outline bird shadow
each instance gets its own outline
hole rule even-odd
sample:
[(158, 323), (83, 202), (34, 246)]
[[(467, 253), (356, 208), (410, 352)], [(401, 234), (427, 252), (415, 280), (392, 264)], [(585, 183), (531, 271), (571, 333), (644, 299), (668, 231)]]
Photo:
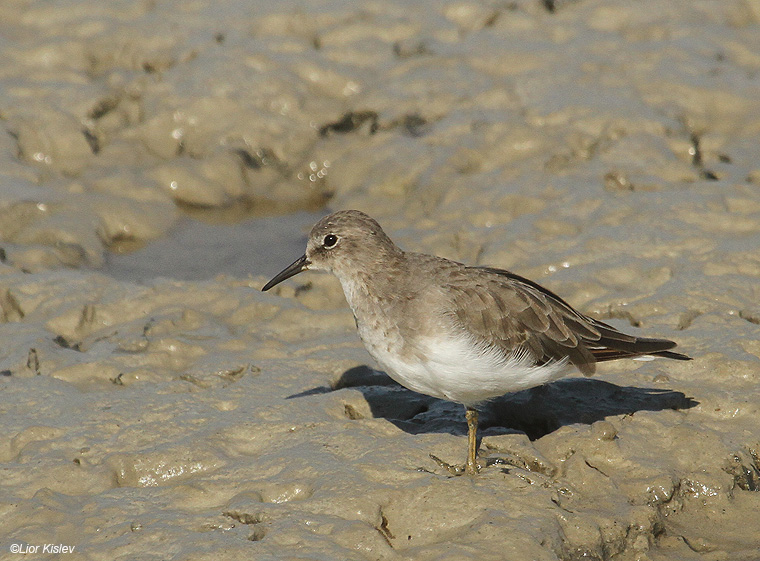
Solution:
[[(479, 406), (479, 426), (483, 435), (522, 432), (534, 441), (566, 425), (592, 423), (610, 416), (629, 415), (641, 411), (680, 410), (693, 408), (700, 403), (678, 391), (664, 389), (621, 386), (602, 380), (585, 378), (567, 378), (542, 386), (509, 394), (489, 401)], [(292, 395), (287, 399), (297, 398), (351, 388), (361, 391), (375, 418), (384, 418), (410, 434), (432, 433), (467, 434), (462, 405), (416, 393), (401, 386), (383, 373), (362, 365), (346, 370), (332, 387), (321, 386)], [(346, 417), (356, 419), (356, 411), (346, 406)]]

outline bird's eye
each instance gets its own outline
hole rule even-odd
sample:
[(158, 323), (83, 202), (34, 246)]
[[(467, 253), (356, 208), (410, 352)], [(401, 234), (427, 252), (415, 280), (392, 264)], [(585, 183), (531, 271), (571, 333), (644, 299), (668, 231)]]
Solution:
[(337, 243), (338, 241), (338, 237), (334, 234), (329, 234), (324, 237), (323, 244), (324, 248), (330, 248), (334, 247)]

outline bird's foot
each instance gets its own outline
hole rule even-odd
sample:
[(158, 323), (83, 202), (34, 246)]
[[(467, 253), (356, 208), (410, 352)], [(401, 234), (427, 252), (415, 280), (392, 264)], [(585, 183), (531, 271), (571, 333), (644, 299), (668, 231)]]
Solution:
[(454, 476), (459, 476), (463, 474), (472, 475), (478, 474), (483, 466), (477, 460), (474, 462), (468, 462), (463, 465), (453, 465), (446, 462), (432, 454), (429, 454), (430, 458), (450, 474)]

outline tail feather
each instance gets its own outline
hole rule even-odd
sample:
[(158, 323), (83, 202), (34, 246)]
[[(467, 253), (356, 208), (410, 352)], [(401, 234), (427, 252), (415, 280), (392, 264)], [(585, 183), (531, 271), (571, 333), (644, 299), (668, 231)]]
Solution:
[(680, 360), (693, 360), (690, 356), (680, 353), (668, 351), (662, 351), (664, 352), (653, 353), (654, 356), (659, 356), (671, 359)]
[(623, 358), (634, 358), (640, 356), (648, 355), (680, 360), (692, 360), (689, 356), (668, 350), (675, 347), (676, 343), (667, 339), (645, 338), (619, 338), (614, 336), (619, 332), (613, 331), (613, 333), (604, 333), (602, 337), (590, 350), (597, 362), (613, 360)]

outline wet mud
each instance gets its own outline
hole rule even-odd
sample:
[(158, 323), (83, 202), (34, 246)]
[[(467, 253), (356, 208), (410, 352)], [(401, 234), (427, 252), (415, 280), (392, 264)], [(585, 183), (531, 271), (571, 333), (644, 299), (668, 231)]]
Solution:
[[(69, 560), (159, 559), (534, 560), (686, 561), (755, 560), (760, 546), (760, 253), (760, 55), (760, 4), (755, 0), (695, 1), (414, 2), (173, 2), (68, 0), (54, 3), (5, 0), (0, 12), (0, 206), (0, 463), (4, 479), (0, 496), (0, 558), (17, 559), (12, 546), (41, 546), (29, 559), (58, 559), (43, 544), (75, 546)], [(452, 477), (428, 456), (459, 464), (464, 458), (466, 431), (462, 407), (407, 391), (373, 368), (335, 278), (308, 272), (263, 294), (259, 290), (269, 276), (298, 257), (307, 224), (325, 212), (356, 207), (374, 216), (400, 246), (472, 263), (507, 268), (544, 284), (584, 312), (637, 334), (673, 338), (694, 361), (619, 362), (601, 365), (593, 379), (571, 378), (494, 400), (483, 407), (480, 457), (487, 465), (479, 477)]]

